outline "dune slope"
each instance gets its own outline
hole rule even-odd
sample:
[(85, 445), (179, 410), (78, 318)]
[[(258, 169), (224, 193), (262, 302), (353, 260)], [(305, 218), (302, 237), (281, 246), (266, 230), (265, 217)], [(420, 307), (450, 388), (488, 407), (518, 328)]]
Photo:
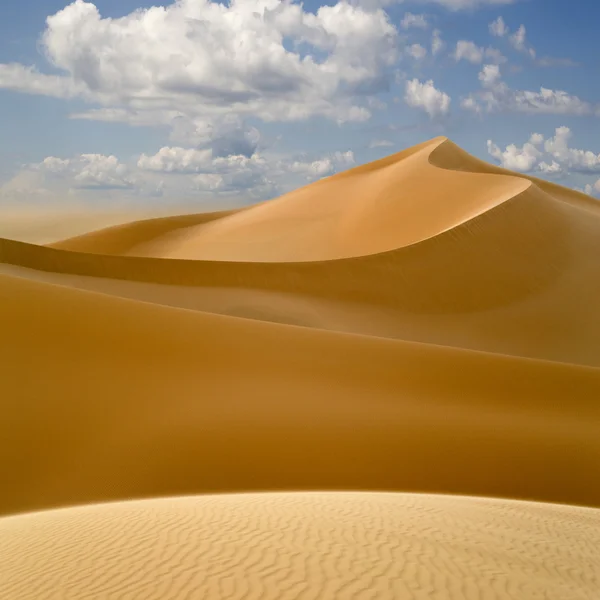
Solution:
[(0, 351), (0, 395), (2, 399), (0, 474), (10, 484), (1, 497), (1, 513), (72, 503), (160, 494), (229, 490), (349, 488), (442, 491), (600, 505), (599, 464), (600, 370), (516, 358), (193, 312), (5, 276), (0, 279), (2, 345)]

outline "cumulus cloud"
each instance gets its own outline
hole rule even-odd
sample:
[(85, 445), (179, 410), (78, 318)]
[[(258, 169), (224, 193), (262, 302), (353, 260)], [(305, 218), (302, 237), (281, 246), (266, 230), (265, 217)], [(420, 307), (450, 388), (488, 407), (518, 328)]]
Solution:
[(427, 53), (427, 49), (417, 43), (410, 45), (407, 49), (407, 54), (416, 60), (420, 60), (426, 57)]
[(0, 198), (20, 201), (38, 198), (60, 199), (77, 194), (81, 198), (123, 201), (130, 199), (167, 195), (171, 198), (195, 198), (199, 195), (218, 198), (229, 197), (252, 201), (269, 199), (310, 182), (354, 166), (355, 158), (352, 151), (334, 152), (321, 156), (264, 155), (256, 151), (250, 156), (239, 154), (221, 155), (212, 148), (188, 148), (177, 146), (165, 146), (153, 154), (141, 154), (136, 161), (122, 162), (116, 156), (97, 154), (81, 154), (66, 158), (51, 155), (38, 163), (27, 165), (9, 181), (0, 187)]
[(304, 174), (308, 180), (318, 179), (329, 176), (337, 172), (345, 169), (354, 165), (355, 161), (354, 153), (350, 150), (345, 152), (337, 152), (327, 157), (313, 161), (294, 161), (284, 167), (292, 172)]
[(508, 29), (502, 17), (500, 15), (496, 20), (489, 24), (489, 30), (492, 35), (496, 37), (503, 37), (508, 34)]
[(488, 139), (487, 144), (488, 153), (498, 161), (503, 168), (519, 172), (530, 172), (537, 164), (539, 159), (543, 153), (530, 141), (526, 143), (520, 148), (513, 144), (508, 145), (503, 152), (495, 143)]
[(569, 147), (569, 141), (572, 136), (572, 131), (567, 127), (563, 126), (556, 128), (554, 137), (544, 141), (544, 149), (556, 161), (570, 170), (581, 173), (595, 173), (600, 172), (600, 155), (588, 150), (573, 149)]
[(491, 35), (497, 37), (507, 37), (509, 44), (516, 50), (528, 55), (533, 60), (533, 64), (539, 67), (575, 67), (580, 65), (577, 62), (567, 58), (544, 57), (536, 58), (536, 51), (526, 43), (526, 28), (522, 23), (517, 30), (513, 34), (509, 36), (509, 29), (501, 16), (497, 19), (489, 24), (489, 30)]
[(526, 41), (526, 29), (522, 23), (514, 34), (509, 37), (510, 44), (517, 50), (528, 54), (534, 59), (536, 54), (533, 48), (527, 46)]
[(283, 191), (291, 176), (300, 176), (298, 184), (328, 176), (354, 165), (355, 159), (352, 151), (337, 152), (312, 160), (266, 158), (258, 152), (249, 157), (241, 155), (218, 156), (210, 149), (197, 150), (192, 148), (172, 147), (163, 147), (153, 155), (141, 154), (136, 166), (141, 170), (168, 175), (184, 174), (193, 175), (191, 180), (195, 189), (202, 191), (211, 191), (221, 193), (243, 193), (252, 198), (271, 196)]
[(136, 182), (129, 168), (112, 155), (92, 154), (81, 154), (73, 158), (65, 159), (51, 156), (46, 158), (40, 163), (32, 167), (50, 175), (62, 177), (67, 175), (71, 176), (74, 187), (86, 189), (122, 189), (133, 188)]
[(520, 112), (525, 113), (573, 115), (584, 116), (598, 114), (598, 108), (583, 100), (562, 90), (554, 90), (542, 87), (539, 91), (519, 90), (513, 90), (502, 80), (500, 68), (496, 65), (486, 64), (482, 69), (478, 76), (482, 86), (482, 91), (470, 95), (461, 102), (462, 107), (477, 112), (503, 112)]
[(501, 63), (506, 61), (505, 57), (497, 49), (491, 48), (484, 48), (477, 46), (474, 42), (465, 40), (459, 40), (456, 45), (453, 57), (457, 62), (465, 60), (474, 64), (481, 64), (485, 58), (495, 63)]
[(142, 177), (133, 165), (126, 164), (113, 155), (85, 153), (66, 158), (49, 156), (38, 163), (25, 165), (8, 181), (0, 186), (0, 198), (16, 202), (30, 202), (39, 199), (50, 202), (63, 202), (66, 198), (76, 196), (93, 200), (122, 200), (162, 195), (163, 187), (159, 177)]
[(600, 198), (600, 178), (592, 184), (587, 184), (582, 188), (574, 188), (590, 196), (595, 196)]
[(9, 64), (0, 64), (0, 88), (37, 95), (42, 95), (59, 98), (67, 99), (79, 96), (88, 97), (86, 86), (79, 82), (59, 76), (43, 74), (32, 66), (26, 66), (16, 63)]
[(433, 80), (421, 82), (416, 78), (406, 82), (405, 91), (405, 101), (409, 106), (422, 109), (432, 118), (442, 116), (448, 113), (450, 108), (451, 99), (449, 95), (435, 88)]
[(193, 148), (171, 147), (163, 147), (155, 155), (150, 155), (142, 154), (138, 160), (137, 165), (139, 169), (169, 173), (175, 172), (186, 173), (193, 173), (212, 168), (213, 157), (213, 153), (211, 149), (198, 150)]
[(441, 52), (445, 46), (445, 44), (441, 37), (441, 33), (439, 29), (435, 29), (432, 33), (431, 48), (431, 52), (434, 56)]
[(498, 17), (497, 19), (489, 24), (489, 30), (491, 35), (497, 37), (507, 37), (510, 44), (515, 50), (529, 55), (534, 60), (536, 56), (536, 53), (534, 49), (526, 44), (526, 28), (522, 23), (517, 30), (511, 35), (508, 35), (510, 31), (502, 17)]
[(500, 79), (501, 75), (500, 72), (500, 68), (496, 65), (485, 65), (482, 69), (478, 75), (478, 78), (481, 83), (483, 87), (490, 88), (494, 86)]
[(482, 108), (480, 104), (472, 97), (465, 97), (467, 98), (462, 98), (460, 102), (460, 106), (464, 109), (477, 114), (482, 114)]
[(528, 141), (520, 147), (514, 144), (510, 144), (503, 150), (490, 140), (487, 141), (487, 149), (489, 154), (498, 161), (502, 167), (519, 172), (538, 172), (548, 176), (560, 176), (572, 173), (588, 174), (600, 173), (600, 153), (596, 154), (592, 151), (573, 148), (569, 147), (569, 141), (572, 137), (572, 133), (568, 127), (563, 126), (556, 128), (554, 136), (547, 139), (541, 134), (533, 133)]
[(94, 3), (76, 0), (49, 18), (41, 43), (48, 62), (63, 75), (45, 75), (23, 65), (0, 65), (0, 87), (60, 97), (79, 97), (100, 107), (75, 115), (82, 118), (123, 121), (141, 124), (148, 121), (170, 122), (176, 115), (192, 119), (210, 119), (232, 113), (241, 117), (252, 115), (268, 121), (300, 120), (319, 115), (342, 121), (368, 119), (369, 113), (356, 98), (386, 89), (390, 70), (397, 58), (397, 31), (382, 9), (369, 10), (341, 1), (332, 6), (322, 6), (313, 14), (288, 0), (232, 0), (228, 5), (206, 0), (180, 0), (165, 7), (156, 6), (137, 10), (121, 18), (103, 18)]

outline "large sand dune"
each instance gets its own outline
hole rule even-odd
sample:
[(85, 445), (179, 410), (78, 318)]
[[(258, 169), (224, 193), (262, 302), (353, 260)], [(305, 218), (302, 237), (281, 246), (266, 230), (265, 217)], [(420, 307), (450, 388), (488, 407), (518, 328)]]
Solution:
[[(442, 137), (387, 158), (331, 177), (280, 198), (241, 210), (138, 221), (44, 246), (0, 239), (0, 395), (3, 413), (0, 422), (0, 515), (80, 504), (199, 493), (286, 490), (371, 490), (405, 494), (233, 496), (94, 506), (0, 518), (0, 548), (15, 560), (8, 568), (14, 598), (184, 597), (206, 574), (206, 597), (251, 596), (313, 598), (596, 598), (600, 593), (596, 570), (600, 553), (593, 544), (600, 522), (600, 210), (591, 198), (543, 181), (511, 173), (476, 160)], [(264, 519), (270, 532), (289, 524), (291, 534), (278, 538), (288, 551), (302, 543), (293, 524), (314, 517), (316, 524), (298, 553), (318, 557), (314, 544), (331, 535), (367, 544), (364, 564), (338, 563), (325, 578), (305, 574), (307, 588), (296, 588), (293, 560), (280, 576), (257, 547), (225, 560), (239, 596), (229, 596), (211, 574), (221, 550), (203, 564), (195, 541), (181, 551), (199, 566), (195, 574), (177, 562), (178, 541), (164, 545), (165, 569), (181, 569), (181, 581), (167, 593), (150, 577), (106, 596), (111, 570), (68, 596), (43, 594), (80, 575), (54, 570), (60, 554), (43, 550), (52, 538), (67, 552), (88, 552), (71, 532), (102, 526), (108, 556), (131, 556), (131, 547), (156, 518), (165, 538), (178, 540), (181, 520), (203, 528), (217, 546), (233, 502), (248, 525), (239, 538), (253, 544), (252, 521)], [(450, 493), (586, 505), (588, 509), (408, 494), (404, 492)], [(574, 566), (560, 567), (556, 547), (528, 549), (528, 539), (541, 527), (553, 532), (551, 545), (562, 544)], [(423, 541), (407, 550), (411, 567), (399, 574), (397, 534)], [(462, 531), (480, 529), (486, 523), (488, 534), (466, 543)], [(111, 532), (126, 528), (133, 518), (138, 529), (116, 541)], [(327, 525), (326, 511), (348, 516), (342, 524)], [(34, 568), (26, 556), (31, 543), (41, 551)], [(519, 566), (510, 552), (531, 557)], [(397, 595), (375, 592), (397, 584)], [(267, 574), (247, 582), (255, 567)], [(371, 540), (364, 523), (379, 527)], [(463, 572), (462, 589), (450, 573)], [(130, 572), (140, 569), (132, 555)], [(23, 582), (40, 580), (37, 589)]]

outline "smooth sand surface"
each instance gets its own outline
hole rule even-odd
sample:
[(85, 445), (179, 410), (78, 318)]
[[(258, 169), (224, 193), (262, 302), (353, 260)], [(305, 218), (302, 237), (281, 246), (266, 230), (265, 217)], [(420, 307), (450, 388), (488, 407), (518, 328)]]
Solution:
[(280, 600), (294, 599), (501, 600), (597, 600), (600, 581), (600, 510), (553, 505), (460, 497), (375, 493), (329, 493), (323, 492), (180, 497), (96, 505), (30, 514), (0, 519), (0, 579), (10, 600), (82, 598), (177, 600), (186, 598)]
[[(294, 598), (600, 598), (597, 578), (600, 490), (600, 216), (598, 204), (585, 195), (488, 165), (465, 153), (443, 137), (332, 177), (279, 198), (245, 209), (132, 222), (45, 246), (0, 239), (0, 480), (0, 547), (9, 557), (10, 592), (1, 598), (287, 597)], [(252, 530), (262, 520), (292, 556), (328, 554), (328, 534), (347, 541), (350, 555), (365, 547), (364, 562), (337, 558), (318, 576), (303, 570), (308, 558), (270, 567)], [(98, 506), (90, 503), (209, 492), (287, 491), (287, 495), (200, 497)], [(58, 570), (59, 550), (90, 557), (81, 536), (103, 534), (105, 553)], [(140, 567), (128, 544), (141, 545), (144, 533), (165, 535), (151, 546), (160, 568)], [(120, 573), (129, 582), (108, 595), (101, 581), (114, 580), (109, 562), (121, 553), (133, 562)], [(200, 527), (214, 556), (185, 539), (179, 521)], [(299, 490), (363, 490), (404, 494), (297, 495)], [(408, 491), (539, 501), (534, 503), (412, 495)], [(247, 529), (227, 534), (232, 505)], [(160, 572), (179, 572), (168, 589), (150, 579)], [(108, 564), (96, 583), (85, 574), (98, 559)], [(228, 535), (241, 539), (239, 552), (218, 542)], [(29, 512), (88, 503), (88, 507), (43, 513)], [(314, 530), (293, 525), (314, 514)], [(406, 547), (396, 540), (397, 530), (417, 544)], [(3, 528), (16, 532), (3, 547)], [(531, 542), (544, 530), (547, 542)], [(247, 580), (255, 566), (264, 574)], [(69, 595), (61, 586), (81, 586)], [(338, 514), (330, 524), (323, 515)]]

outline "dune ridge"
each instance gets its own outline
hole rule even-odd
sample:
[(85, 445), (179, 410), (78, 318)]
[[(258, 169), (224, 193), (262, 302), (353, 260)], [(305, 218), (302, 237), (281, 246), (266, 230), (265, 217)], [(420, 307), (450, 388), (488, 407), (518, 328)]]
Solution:
[[(43, 247), (0, 238), (0, 398), (0, 477), (8, 484), (0, 498), (0, 564), (5, 564), (12, 598), (87, 597), (176, 598), (200, 592), (206, 597), (375, 598), (431, 598), (595, 598), (600, 589), (597, 576), (600, 486), (600, 211), (589, 197), (534, 178), (518, 175), (477, 160), (445, 138), (437, 138), (381, 160), (346, 171), (267, 202), (237, 210), (145, 220), (103, 229)], [(284, 566), (265, 557), (273, 543), (287, 556)], [(128, 565), (122, 587), (115, 583), (115, 559)], [(71, 570), (69, 557), (78, 552), (83, 558), (82, 572)], [(347, 561), (327, 544), (328, 535), (353, 558)], [(330, 553), (318, 574), (305, 566)], [(83, 530), (96, 537), (99, 546), (76, 537)], [(148, 571), (138, 577), (141, 559)], [(29, 560), (28, 547), (40, 554)]]

